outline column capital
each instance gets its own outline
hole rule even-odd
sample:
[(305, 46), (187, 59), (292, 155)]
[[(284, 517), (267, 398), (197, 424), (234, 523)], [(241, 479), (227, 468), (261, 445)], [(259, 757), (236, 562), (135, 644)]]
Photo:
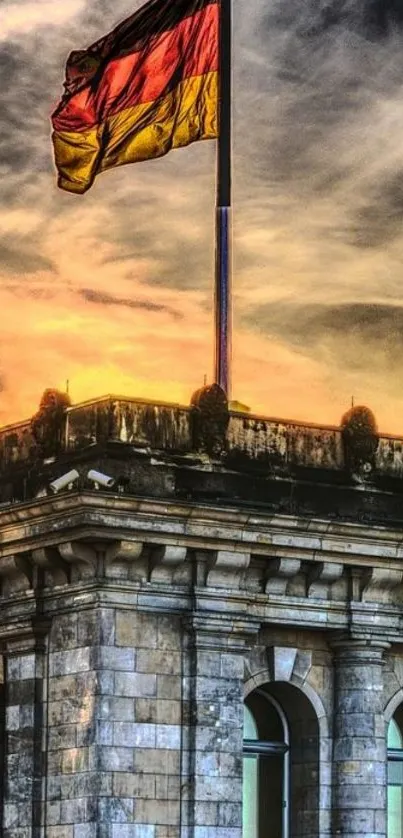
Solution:
[(198, 649), (213, 650), (227, 652), (246, 652), (253, 644), (260, 627), (260, 622), (226, 617), (219, 617), (211, 614), (207, 615), (196, 615), (190, 616), (184, 620), (184, 627), (188, 630), (190, 644)]
[(390, 642), (379, 639), (362, 638), (358, 637), (339, 636), (329, 640), (329, 644), (335, 655), (336, 663), (351, 664), (356, 666), (365, 665), (378, 665), (384, 663), (384, 654), (391, 646)]
[(46, 643), (46, 638), (50, 628), (51, 623), (50, 619), (42, 618), (38, 620), (34, 619), (29, 619), (23, 622), (8, 625), (0, 628), (0, 653), (5, 654), (29, 654), (43, 651)]

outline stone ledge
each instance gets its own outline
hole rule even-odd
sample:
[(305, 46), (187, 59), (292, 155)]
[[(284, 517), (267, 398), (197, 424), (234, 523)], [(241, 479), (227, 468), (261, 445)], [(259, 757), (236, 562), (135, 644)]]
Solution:
[(182, 545), (204, 548), (207, 538), (211, 549), (232, 551), (238, 549), (258, 555), (270, 555), (274, 558), (288, 557), (295, 552), (300, 559), (322, 560), (372, 566), (378, 558), (380, 567), (386, 564), (390, 569), (400, 570), (403, 559), (403, 532), (383, 527), (349, 524), (299, 516), (252, 514), (245, 514), (234, 509), (194, 504), (179, 504), (124, 498), (100, 492), (66, 494), (60, 499), (49, 498), (15, 506), (13, 510), (0, 510), (0, 527), (2, 534), (0, 556), (23, 552), (43, 546), (52, 546), (60, 542), (60, 531), (65, 541), (85, 538), (99, 540), (133, 539), (134, 532), (158, 543), (177, 545), (180, 537)]

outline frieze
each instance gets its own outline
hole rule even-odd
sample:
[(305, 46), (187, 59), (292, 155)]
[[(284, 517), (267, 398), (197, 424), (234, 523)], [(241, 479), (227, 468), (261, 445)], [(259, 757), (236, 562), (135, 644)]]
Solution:
[[(33, 604), (45, 589), (49, 598), (54, 587), (60, 599), (81, 584), (92, 590), (102, 581), (102, 590), (115, 590), (117, 584), (125, 585), (125, 590), (147, 594), (150, 602), (160, 596), (164, 602), (179, 600), (196, 590), (206, 604), (216, 596), (236, 610), (245, 607), (272, 614), (275, 620), (285, 620), (292, 612), (294, 620), (326, 621), (331, 610), (333, 623), (342, 624), (347, 618), (348, 603), (378, 603), (381, 608), (395, 608), (400, 601), (403, 578), (403, 552), (401, 534), (397, 532), (286, 516), (248, 515), (218, 507), (195, 507), (191, 505), (114, 498), (112, 505), (99, 493), (39, 502), (20, 511), (19, 515), (5, 513), (0, 556), (1, 595), (3, 603), (32, 598)], [(362, 620), (369, 617), (364, 609)]]

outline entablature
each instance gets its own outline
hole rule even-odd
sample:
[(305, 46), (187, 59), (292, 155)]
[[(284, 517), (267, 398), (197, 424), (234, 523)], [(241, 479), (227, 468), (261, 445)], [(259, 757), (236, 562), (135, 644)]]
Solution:
[(401, 631), (403, 611), (403, 533), (386, 529), (280, 515), (247, 514), (228, 508), (121, 498), (98, 492), (43, 499), (0, 513), (0, 623), (37, 610), (38, 599), (46, 613), (83, 603), (83, 597), (102, 596), (109, 605), (125, 598), (139, 607), (183, 611), (193, 608), (225, 614), (241, 614), (259, 621), (334, 630), (344, 629), (355, 621), (360, 630), (398, 638)]

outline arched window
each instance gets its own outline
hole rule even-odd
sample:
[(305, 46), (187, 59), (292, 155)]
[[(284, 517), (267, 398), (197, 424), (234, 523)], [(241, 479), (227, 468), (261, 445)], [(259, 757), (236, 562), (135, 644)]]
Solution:
[(388, 785), (387, 808), (387, 838), (403, 838), (403, 740), (402, 733), (403, 707), (399, 707), (394, 716), (389, 723), (387, 740), (388, 756)]
[(285, 715), (277, 701), (264, 691), (256, 690), (246, 700), (244, 715), (244, 759), (243, 782), (243, 838), (288, 838), (288, 787), (289, 765), (288, 753), (289, 747), (288, 727)]

